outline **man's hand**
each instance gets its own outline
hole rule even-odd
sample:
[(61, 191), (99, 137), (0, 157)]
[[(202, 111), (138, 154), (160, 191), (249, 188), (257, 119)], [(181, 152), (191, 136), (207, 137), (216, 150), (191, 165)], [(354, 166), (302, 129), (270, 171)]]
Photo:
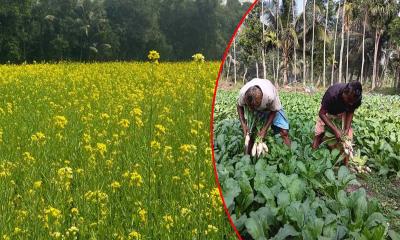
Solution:
[(344, 132), (345, 135), (348, 136), (349, 136), (350, 129), (345, 129)]
[(340, 130), (336, 129), (334, 133), (336, 138), (338, 142), (341, 141), (342, 136), (342, 132)]
[(242, 124), (243, 135), (246, 136), (249, 132), (250, 131), (247, 125), (248, 124)]
[(264, 139), (266, 135), (266, 131), (267, 132), (265, 128), (263, 128), (258, 132), (258, 136), (262, 139)]

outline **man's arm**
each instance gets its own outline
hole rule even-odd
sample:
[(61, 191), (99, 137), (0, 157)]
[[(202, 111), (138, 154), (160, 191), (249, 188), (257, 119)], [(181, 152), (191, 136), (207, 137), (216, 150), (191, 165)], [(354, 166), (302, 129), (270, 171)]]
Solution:
[(244, 116), (244, 107), (239, 105), (238, 103), (237, 106), (237, 110), (239, 117), (239, 118), (243, 132), (244, 136), (245, 135), (249, 132), (249, 129), (247, 125), (246, 120)]
[(265, 123), (264, 124), (264, 125), (260, 131), (259, 130), (258, 136), (262, 138), (262, 140), (265, 136), (267, 131), (270, 127), (277, 113), (277, 111), (271, 111)]
[(349, 133), (349, 131), (351, 127), (352, 120), (353, 118), (354, 112), (346, 112), (346, 115), (344, 127), (344, 132), (347, 136)]
[(334, 125), (332, 121), (328, 118), (327, 114), (327, 110), (322, 107), (321, 107), (319, 112), (319, 116), (322, 120), (334, 133), (337, 140), (340, 140), (341, 138), (341, 133), (339, 129)]

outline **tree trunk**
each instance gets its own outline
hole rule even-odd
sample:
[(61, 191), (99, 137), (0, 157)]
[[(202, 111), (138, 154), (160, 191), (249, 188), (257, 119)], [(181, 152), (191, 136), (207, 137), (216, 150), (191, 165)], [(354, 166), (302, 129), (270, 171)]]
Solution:
[(327, 27), (328, 22), (329, 4), (329, 0), (327, 2), (326, 17), (325, 21), (324, 38), (323, 61), (323, 86), (325, 89), (326, 85), (326, 45)]
[[(298, 81), (297, 80), (297, 60), (296, 49), (296, 45), (295, 42), (293, 47), (294, 57), (294, 82)], [(295, 30), (295, 22), (296, 24), (295, 19), (296, 19), (295, 14), (294, 0), (292, 0), (292, 5), (293, 21), (293, 26)]]
[(259, 71), (258, 67), (258, 63), (256, 60), (256, 77), (259, 78)]
[(371, 90), (374, 90), (376, 87), (377, 69), (378, 51), (379, 43), (381, 35), (380, 31), (378, 28), (375, 33), (375, 41), (374, 56), (373, 73), (372, 77), (372, 81)]
[(228, 66), (226, 78), (227, 82), (229, 80), (228, 77), (229, 79), (229, 74), (231, 62), (232, 60), (230, 56), (228, 56), (226, 60), (229, 58)]
[(305, 17), (306, 17), (305, 11), (306, 7), (306, 0), (303, 0), (303, 85), (306, 86), (306, 60), (305, 56), (306, 38), (306, 21)]
[(397, 92), (400, 93), (400, 67), (398, 67), (397, 70), (397, 79), (396, 77), (397, 81)]
[(347, 39), (346, 54), (346, 76), (345, 81), (348, 82), (349, 72), (349, 30), (350, 26), (348, 25), (349, 23), (348, 21), (347, 26)]
[(336, 45), (337, 33), (339, 18), (339, 11), (340, 9), (337, 10), (336, 20), (335, 33), (334, 38), (334, 42), (333, 57), (332, 61), (333, 61), (332, 65), (331, 78), (331, 85), (333, 85), (334, 73), (335, 64), (336, 60)]
[[(279, 33), (278, 35), (279, 30), (278, 26), (279, 20), (279, 16), (278, 12), (279, 8), (279, 1), (276, 1), (276, 7), (275, 5), (276, 11), (276, 29), (276, 40), (278, 44), (279, 42)], [(276, 78), (276, 82), (274, 83), (279, 83), (279, 69), (280, 61), (279, 52), (279, 48), (277, 45), (277, 67), (276, 72), (277, 70)]]
[(244, 70), (243, 80), (243, 84), (245, 84), (246, 75), (248, 70), (246, 66), (244, 66), (245, 72)]
[[(262, 23), (262, 45), (261, 43), (262, 49), (262, 56), (263, 72), (263, 78), (265, 79), (267, 78), (266, 69), (265, 53), (264, 46), (265, 27), (264, 23), (263, 25)], [(264, 0), (261, 0), (261, 17), (263, 16), (264, 10)]]
[(273, 75), (274, 83), (276, 81), (276, 77), (275, 66), (275, 59), (276, 58), (272, 57), (272, 67), (273, 69), (272, 73), (273, 71)]
[(339, 71), (338, 82), (340, 83), (342, 82), (342, 78), (343, 60), (342, 62), (343, 57), (344, 45), (344, 37), (345, 17), (345, 10), (346, 0), (344, 0), (342, 7), (342, 21), (341, 38), (341, 47), (340, 52), (339, 67)]
[(262, 49), (262, 57), (263, 71), (263, 78), (266, 79), (267, 77), (266, 68), (265, 53), (264, 49)]
[(285, 48), (283, 52), (284, 65), (283, 74), (283, 86), (287, 85), (288, 81), (288, 66), (289, 58), (288, 60), (289, 56), (289, 50), (288, 46), (285, 46)]
[(234, 82), (236, 86), (237, 81), (237, 77), (236, 72), (237, 74), (236, 63), (236, 38), (235, 36), (233, 40), (234, 46), (234, 50), (233, 48), (234, 52), (234, 63), (233, 61), (234, 65)]
[(366, 26), (367, 14), (367, 10), (364, 15), (363, 27), (363, 31), (362, 46), (362, 57), (361, 74), (361, 78), (360, 83), (363, 84), (364, 69), (365, 59), (365, 38)]
[(314, 60), (314, 45), (315, 29), (315, 0), (313, 2), (313, 14), (312, 37), (312, 43), (311, 60), (311, 84), (314, 85)]

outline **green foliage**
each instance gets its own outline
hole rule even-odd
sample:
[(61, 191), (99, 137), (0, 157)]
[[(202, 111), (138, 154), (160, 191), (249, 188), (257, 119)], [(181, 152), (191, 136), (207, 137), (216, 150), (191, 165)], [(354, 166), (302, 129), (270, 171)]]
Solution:
[(154, 0), (104, 0), (100, 1), (84, 0), (23, 0), (19, 1), (7, 1), (0, 3), (0, 23), (1, 27), (0, 38), (0, 63), (12, 62), (12, 63), (68, 60), (79, 61), (134, 60), (146, 60), (148, 50), (157, 49), (166, 60), (189, 60), (193, 53), (202, 52), (207, 58), (211, 60), (220, 58), (240, 18), (250, 5), (247, 3), (242, 5), (236, 0), (229, 0), (226, 5), (221, 5), (219, 0), (197, 0), (193, 1), (167, 0), (160, 1)]
[[(219, 179), (225, 196), (228, 196), (229, 203), (228, 208), (242, 236), (257, 239), (352, 239), (383, 239), (388, 233), (387, 221), (376, 201), (367, 198), (365, 190), (361, 188), (351, 193), (345, 192), (349, 184), (358, 184), (354, 175), (343, 165), (339, 169), (333, 168), (339, 157), (339, 151), (330, 151), (323, 147), (315, 151), (311, 151), (311, 145), (316, 114), (320, 103), (320, 94), (313, 96), (291, 93), (281, 93), (280, 95), (291, 125), (290, 136), (293, 142), (290, 149), (284, 145), (278, 136), (268, 136), (267, 140), (271, 152), (255, 161), (243, 153), (244, 138), (234, 108), (223, 109), (230, 101), (233, 106), (236, 100), (236, 93), (219, 90), (216, 101), (215, 116), (215, 154)], [(399, 154), (397, 139), (400, 120), (394, 107), (400, 104), (399, 97), (365, 96), (363, 105), (355, 113), (354, 124), (357, 147), (364, 156), (368, 156), (367, 163), (377, 171), (386, 166), (389, 174), (398, 173), (400, 169), (391, 158)], [(372, 133), (379, 141), (378, 146), (362, 144), (370, 138)], [(385, 152), (389, 153), (383, 156), (388, 159), (378, 164), (373, 160)], [(389, 236), (397, 236), (395, 232), (391, 231)], [(391, 112), (382, 109), (391, 108)], [(368, 119), (375, 119), (371, 124)], [(392, 142), (385, 144), (392, 137)], [(390, 132), (387, 136), (386, 131)]]

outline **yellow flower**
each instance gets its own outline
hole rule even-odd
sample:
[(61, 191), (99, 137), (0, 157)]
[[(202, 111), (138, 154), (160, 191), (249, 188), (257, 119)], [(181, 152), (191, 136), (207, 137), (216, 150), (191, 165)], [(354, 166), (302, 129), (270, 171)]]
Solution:
[(186, 176), (190, 176), (190, 169), (186, 168), (185, 167), (183, 175)]
[(188, 215), (191, 211), (190, 209), (185, 208), (181, 208), (181, 215), (184, 217)]
[(56, 116), (55, 115), (54, 120), (56, 126), (61, 128), (65, 128), (65, 127), (68, 122), (69, 121), (65, 118), (67, 117), (61, 116)]
[(130, 174), (130, 184), (131, 186), (135, 186), (140, 187), (143, 183), (142, 176), (137, 172), (135, 171)]
[(179, 181), (180, 179), (180, 177), (178, 176), (173, 176), (172, 179), (174, 181)]
[(159, 57), (160, 59), (160, 54), (156, 51), (155, 50), (151, 50), (148, 55), (149, 56), (147, 56), (150, 61), (156, 63), (158, 63)]
[(69, 233), (72, 233), (72, 235), (76, 235), (79, 231), (79, 229), (75, 226), (71, 226), (68, 230)]
[(60, 168), (57, 172), (59, 177), (62, 179), (72, 179), (73, 177), (73, 172), (72, 168), (68, 167), (63, 167), (65, 168)]
[(32, 153), (27, 152), (24, 152), (23, 155), (24, 160), (28, 162), (32, 162), (36, 160), (35, 159), (31, 154)]
[(135, 108), (131, 111), (131, 115), (139, 117), (143, 116), (142, 115), (142, 110), (139, 108)]
[(218, 228), (212, 225), (208, 225), (207, 228), (207, 230), (205, 232), (206, 235), (210, 233), (214, 233), (218, 232)]
[(111, 117), (106, 113), (102, 113), (100, 116), (102, 120), (107, 120)]
[(34, 134), (31, 137), (31, 141), (37, 143), (44, 143), (46, 138), (44, 133), (40, 132), (38, 132)]
[(154, 150), (159, 150), (161, 148), (161, 144), (155, 140), (151, 141), (151, 148)]
[(79, 213), (79, 212), (78, 208), (72, 208), (71, 210), (71, 214), (74, 215), (78, 215)]
[(165, 215), (164, 217), (163, 215), (164, 224), (165, 228), (169, 231), (173, 226), (174, 225), (174, 221), (171, 215)]
[(121, 185), (119, 182), (115, 181), (114, 180), (111, 184), (111, 188), (114, 190), (118, 189), (122, 186)]
[(98, 190), (96, 191), (90, 191), (86, 192), (84, 196), (87, 201), (90, 201), (94, 203), (101, 203), (108, 202), (108, 195), (105, 193)]
[(134, 230), (130, 232), (128, 236), (128, 239), (133, 240), (137, 240), (141, 239), (141, 234), (138, 232)]
[(89, 134), (85, 133), (83, 135), (83, 140), (85, 143), (89, 143), (91, 139), (91, 136)]
[(41, 187), (42, 183), (42, 181), (38, 181), (34, 182), (33, 186), (35, 189), (39, 189)]
[(194, 145), (188, 144), (184, 144), (180, 146), (180, 148), (181, 152), (185, 154), (188, 153), (192, 153), (196, 151), (197, 147)]
[(204, 55), (200, 53), (197, 53), (192, 56), (194, 62), (202, 63), (206, 60), (205, 59)]
[(57, 238), (55, 239), (61, 238), (62, 234), (59, 232), (54, 232), (50, 234), (52, 237)]
[(163, 125), (159, 124), (157, 124), (156, 126), (155, 124), (156, 134), (158, 136), (159, 136), (166, 133), (166, 129)]
[(138, 212), (141, 222), (146, 223), (147, 221), (147, 211), (145, 209), (139, 208)]
[(128, 128), (130, 124), (130, 123), (128, 119), (123, 119), (117, 124), (124, 128)]
[(104, 155), (107, 151), (107, 147), (106, 144), (102, 143), (98, 143), (96, 144), (97, 148), (97, 150), (103, 157)]
[(60, 218), (61, 216), (61, 211), (53, 207), (49, 206), (49, 208), (45, 209), (44, 213), (47, 215), (51, 216), (55, 218)]

